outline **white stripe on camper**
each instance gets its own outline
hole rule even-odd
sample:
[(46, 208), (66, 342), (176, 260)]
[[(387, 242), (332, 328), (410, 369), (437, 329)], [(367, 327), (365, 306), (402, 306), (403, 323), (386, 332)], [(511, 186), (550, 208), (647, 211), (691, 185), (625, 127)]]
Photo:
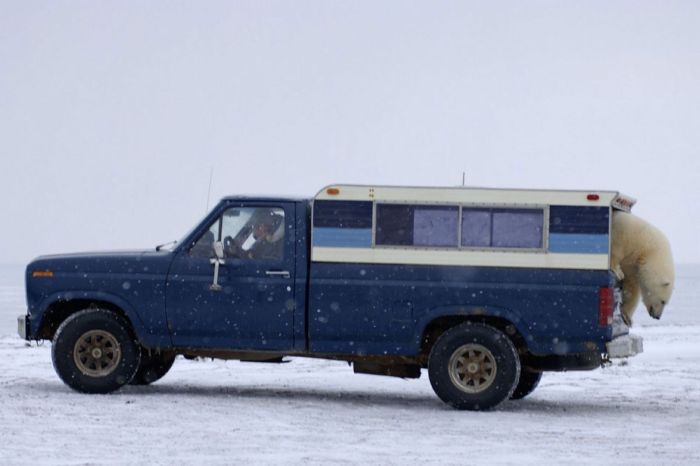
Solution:
[(594, 270), (608, 270), (608, 256), (604, 254), (566, 254), (496, 251), (448, 250), (437, 250), (386, 248), (350, 248), (312, 247), (312, 261), (320, 262), (386, 264), (426, 265), (447, 266), (475, 266), (500, 267), (579, 269)]

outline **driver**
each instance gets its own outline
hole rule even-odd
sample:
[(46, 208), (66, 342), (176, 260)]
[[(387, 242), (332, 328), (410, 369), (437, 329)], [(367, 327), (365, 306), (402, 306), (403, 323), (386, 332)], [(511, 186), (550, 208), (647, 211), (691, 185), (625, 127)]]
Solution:
[(254, 225), (253, 232), (254, 243), (247, 252), (247, 256), (251, 259), (258, 260), (278, 260), (282, 258), (282, 252), (283, 242), (277, 238), (273, 238), (273, 226), (271, 218), (263, 218)]

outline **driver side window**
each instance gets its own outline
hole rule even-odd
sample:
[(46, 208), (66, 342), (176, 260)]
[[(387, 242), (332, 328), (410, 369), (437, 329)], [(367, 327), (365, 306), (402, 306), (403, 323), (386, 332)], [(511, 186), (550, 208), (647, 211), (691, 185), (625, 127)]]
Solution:
[(225, 258), (231, 258), (247, 260), (256, 260), (279, 261), (283, 259), (285, 226), (283, 209), (267, 207), (233, 207), (226, 210), (195, 243), (190, 250), (190, 255), (196, 257), (214, 257), (213, 246), (215, 241), (223, 242)]

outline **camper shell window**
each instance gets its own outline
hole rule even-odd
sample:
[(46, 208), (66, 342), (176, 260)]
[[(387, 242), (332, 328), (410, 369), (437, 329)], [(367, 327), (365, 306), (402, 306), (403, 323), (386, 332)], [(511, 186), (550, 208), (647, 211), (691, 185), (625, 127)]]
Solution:
[(542, 249), (544, 245), (545, 208), (514, 208), (464, 207), (445, 205), (386, 204), (379, 202), (376, 206), (375, 237), (375, 246), (455, 247), (487, 249)]
[(472, 208), (462, 207), (462, 226), (461, 243), (462, 247), (481, 248), (515, 248), (538, 249), (543, 248), (544, 227), (544, 209), (520, 208)]
[(411, 246), (434, 247), (458, 247), (458, 222), (459, 210), (457, 206), (433, 206), (394, 204), (376, 204), (376, 229), (375, 244), (381, 246)]

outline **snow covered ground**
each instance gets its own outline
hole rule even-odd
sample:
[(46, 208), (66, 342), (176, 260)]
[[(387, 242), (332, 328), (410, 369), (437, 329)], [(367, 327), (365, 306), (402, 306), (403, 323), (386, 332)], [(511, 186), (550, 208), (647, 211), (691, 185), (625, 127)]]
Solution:
[(440, 402), (431, 390), (426, 374), (416, 381), (355, 374), (345, 363), (299, 359), (280, 365), (178, 359), (171, 373), (150, 387), (128, 387), (115, 394), (86, 396), (73, 392), (56, 377), (50, 361), (50, 345), (29, 345), (15, 336), (15, 316), (24, 312), (21, 270), (10, 267), (0, 268), (0, 465), (13, 464), (346, 464), (363, 463), (386, 464), (700, 464), (700, 318), (694, 306), (700, 295), (700, 266), (680, 267), (673, 301), (660, 322), (653, 321), (639, 309), (634, 332), (644, 337), (644, 354), (592, 372), (546, 373), (539, 388), (525, 400), (504, 403), (495, 411), (483, 413), (453, 411)]

